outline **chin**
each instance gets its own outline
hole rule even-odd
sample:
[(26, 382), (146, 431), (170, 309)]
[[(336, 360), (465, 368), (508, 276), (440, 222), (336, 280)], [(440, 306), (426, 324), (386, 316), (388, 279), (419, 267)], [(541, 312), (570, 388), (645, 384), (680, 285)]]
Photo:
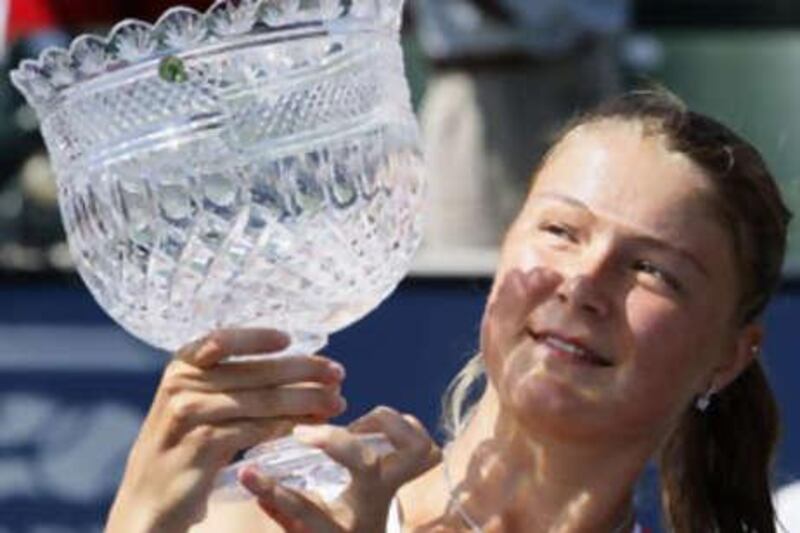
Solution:
[(543, 346), (530, 335), (502, 357), (487, 359), (487, 371), (498, 392), (504, 410), (529, 432), (561, 438), (595, 438), (617, 432), (615, 421), (619, 422), (619, 406), (613, 400), (618, 374), (618, 366), (599, 365), (576, 359), (566, 353)]
[(504, 408), (530, 433), (555, 438), (595, 438), (612, 432), (609, 408), (604, 409), (602, 398), (598, 392), (589, 390), (556, 376), (544, 374), (532, 374), (519, 379), (507, 389)]

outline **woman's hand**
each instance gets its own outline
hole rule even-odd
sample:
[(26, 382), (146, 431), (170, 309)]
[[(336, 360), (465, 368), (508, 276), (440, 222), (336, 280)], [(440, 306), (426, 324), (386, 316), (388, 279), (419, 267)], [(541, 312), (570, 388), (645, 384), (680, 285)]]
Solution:
[(215, 476), (241, 450), (288, 432), (294, 424), (321, 422), (339, 414), (346, 408), (339, 389), (345, 373), (340, 365), (322, 357), (287, 357), (240, 363), (219, 364), (227, 356), (262, 354), (279, 351), (288, 345), (285, 335), (273, 330), (219, 330), (206, 338), (182, 348), (166, 369), (150, 410), (129, 456), (125, 474), (109, 517), (105, 533), (176, 532), (183, 533), (194, 523), (202, 519)]
[[(351, 483), (341, 497), (327, 505), (313, 495), (292, 490), (279, 485), (252, 467), (240, 472), (240, 482), (256, 496), (262, 509), (289, 533), (372, 533), (385, 531), (389, 506), (397, 490), (405, 483), (417, 477), (440, 461), (441, 453), (420, 422), (410, 415), (403, 415), (387, 407), (379, 407), (350, 425), (347, 429), (330, 426), (298, 427), (294, 435), (303, 442), (319, 447), (333, 459), (348, 469), (352, 477)], [(358, 433), (384, 433), (396, 450), (382, 457), (358, 440)]]

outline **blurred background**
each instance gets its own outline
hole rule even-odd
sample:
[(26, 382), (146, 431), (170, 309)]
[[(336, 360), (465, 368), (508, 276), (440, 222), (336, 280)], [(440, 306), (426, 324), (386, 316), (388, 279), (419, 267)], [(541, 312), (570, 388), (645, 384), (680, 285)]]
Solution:
[[(499, 238), (522, 199), (531, 169), (562, 121), (607, 96), (646, 81), (664, 84), (696, 109), (720, 119), (750, 139), (766, 157), (792, 209), (800, 215), (800, 2), (789, 0), (409, 0), (404, 37), (408, 72), (430, 155), (432, 173), (426, 240), (412, 273), (391, 298), (362, 322), (334, 336), (327, 352), (345, 362), (349, 376), (345, 392), (352, 406), (343, 423), (381, 402), (417, 414), (433, 432), (437, 429), (440, 394), (453, 374), (476, 349), (479, 318), (491, 280)], [(7, 74), (22, 58), (37, 56), (47, 46), (66, 46), (75, 35), (88, 31), (103, 33), (116, 21), (131, 16), (152, 22), (175, 1), (0, 0), (0, 533), (99, 532), (132, 441), (158, 381), (166, 356), (132, 339), (105, 316), (74, 273), (60, 224), (55, 183), (33, 112), (11, 86)], [(800, 335), (800, 224), (794, 223), (782, 290), (767, 314), (766, 362), (781, 403), (785, 430), (776, 469), (776, 488), (800, 479)], [(652, 523), (657, 523), (657, 490), (650, 474), (643, 480), (639, 506)], [(205, 10), (210, 1), (181, 2)]]

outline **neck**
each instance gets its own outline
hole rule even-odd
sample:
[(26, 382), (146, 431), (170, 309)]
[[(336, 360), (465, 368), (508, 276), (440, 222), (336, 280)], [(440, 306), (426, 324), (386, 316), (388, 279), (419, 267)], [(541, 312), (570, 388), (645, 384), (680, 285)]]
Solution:
[[(459, 503), (462, 511), (485, 531), (590, 532), (611, 533), (630, 521), (633, 488), (652, 450), (650, 443), (580, 443), (537, 436), (519, 426), (510, 415), (501, 413), (499, 403), (490, 388), (477, 407), (477, 411), (466, 428), (448, 447), (445, 453), (454, 499)], [(425, 492), (449, 496), (442, 467), (428, 473)], [(442, 520), (457, 523), (465, 530), (470, 530), (455, 505), (440, 501), (439, 515), (443, 515)]]

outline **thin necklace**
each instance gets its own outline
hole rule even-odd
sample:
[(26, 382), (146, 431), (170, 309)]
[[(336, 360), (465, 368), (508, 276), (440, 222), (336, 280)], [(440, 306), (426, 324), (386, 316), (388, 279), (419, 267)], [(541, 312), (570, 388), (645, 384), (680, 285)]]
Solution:
[[(447, 446), (442, 453), (443, 474), (449, 495), (449, 500), (462, 520), (469, 526), (473, 533), (484, 533), (482, 527), (469, 515), (455, 495), (454, 485), (449, 470), (449, 466), (447, 460)], [(634, 525), (635, 518), (632, 508), (624, 520), (610, 533), (622, 533), (631, 529)]]
[(455, 495), (454, 485), (451, 478), (447, 458), (447, 449), (445, 448), (442, 452), (443, 473), (449, 496), (449, 501), (454, 507), (456, 511), (464, 522), (470, 527), (473, 533), (484, 533), (482, 529), (465, 510)]

